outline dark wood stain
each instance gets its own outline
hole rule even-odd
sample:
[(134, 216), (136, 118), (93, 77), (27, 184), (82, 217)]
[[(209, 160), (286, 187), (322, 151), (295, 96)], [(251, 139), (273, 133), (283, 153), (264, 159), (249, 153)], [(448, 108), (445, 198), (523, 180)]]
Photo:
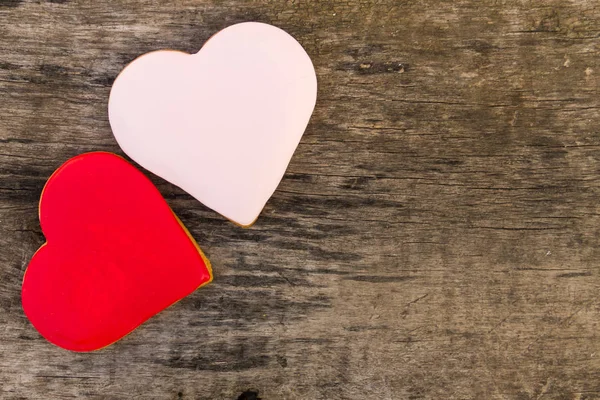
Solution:
[(571, 273), (558, 274), (557, 277), (558, 278), (570, 278), (583, 277), (587, 277), (592, 275), (591, 272), (573, 272)]
[(20, 6), (23, 2), (23, 0), (0, 0), (0, 7), (16, 7)]
[(174, 351), (168, 359), (164, 361), (158, 361), (159, 364), (163, 364), (170, 368), (180, 369), (178, 368), (189, 369), (195, 371), (211, 371), (224, 372), (241, 371), (251, 369), (264, 367), (270, 363), (271, 356), (267, 353), (266, 345), (269, 339), (257, 337), (255, 337), (232, 341), (224, 341), (213, 343), (207, 343), (196, 355), (195, 353)]
[(361, 282), (376, 283), (381, 283), (400, 282), (409, 281), (415, 279), (414, 277), (406, 276), (382, 276), (360, 275), (355, 276), (348, 276), (343, 279), (350, 280)]
[[(0, 343), (0, 398), (105, 398), (256, 399), (268, 399), (600, 399), (600, 342), (597, 338), (600, 243), (600, 119), (598, 94), (600, 63), (596, 50), (600, 12), (594, 1), (533, 0), (529, 2), (484, 0), (239, 2), (231, 0), (149, 2), (56, 0), (42, 1), (0, 0)], [(195, 53), (213, 33), (231, 24), (251, 20), (275, 24), (295, 36), (311, 56), (318, 75), (319, 93), (316, 110), (281, 184), (253, 228), (241, 229), (197, 202), (185, 192), (147, 173), (212, 261), (215, 281), (169, 308), (114, 345), (90, 355), (65, 352), (47, 343), (27, 321), (20, 304), (21, 281), (28, 261), (44, 240), (38, 221), (38, 200), (46, 179), (65, 159), (93, 149), (122, 153), (109, 130), (107, 104), (111, 83), (126, 64), (147, 51), (168, 48)]]

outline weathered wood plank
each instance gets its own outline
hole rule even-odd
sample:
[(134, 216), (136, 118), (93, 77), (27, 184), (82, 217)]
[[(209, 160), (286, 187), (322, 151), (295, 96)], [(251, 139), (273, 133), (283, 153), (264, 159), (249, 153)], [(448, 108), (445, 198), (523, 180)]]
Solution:
[[(46, 1), (0, 0), (0, 389), (2, 398), (131, 398), (236, 399), (245, 389), (256, 388), (263, 399), (436, 399), (440, 398), (581, 399), (600, 398), (599, 286), (600, 150), (598, 87), (600, 9), (593, 0), (325, 1), (286, 2), (282, 1)], [(43, 184), (56, 167), (73, 155), (92, 150), (120, 151), (107, 124), (106, 105), (111, 83), (122, 68), (139, 54), (164, 47), (195, 52), (213, 33), (233, 23), (254, 20), (276, 24), (296, 36), (314, 60), (320, 87), (317, 108), (283, 182), (254, 227), (242, 231), (160, 178), (151, 177), (214, 264), (215, 281), (159, 315), (115, 345), (94, 354), (71, 354), (46, 343), (25, 319), (20, 304), (20, 284), (28, 260), (44, 240), (37, 219), (37, 204)]]

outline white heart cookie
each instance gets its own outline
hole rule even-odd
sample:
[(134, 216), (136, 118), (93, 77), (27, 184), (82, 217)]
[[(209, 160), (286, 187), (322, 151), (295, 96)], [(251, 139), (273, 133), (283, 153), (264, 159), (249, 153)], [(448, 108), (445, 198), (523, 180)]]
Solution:
[(148, 53), (131, 62), (118, 76), (113, 85), (109, 100), (109, 119), (115, 138), (125, 153), (142, 166), (183, 189), (207, 206), (240, 225), (247, 226), (253, 223), (278, 185), (305, 130), (315, 105), (317, 90), (316, 74), (309, 56), (294, 38), (279, 28), (261, 23), (249, 22), (231, 26), (219, 32), (209, 39), (198, 53), (192, 54), (169, 50)]

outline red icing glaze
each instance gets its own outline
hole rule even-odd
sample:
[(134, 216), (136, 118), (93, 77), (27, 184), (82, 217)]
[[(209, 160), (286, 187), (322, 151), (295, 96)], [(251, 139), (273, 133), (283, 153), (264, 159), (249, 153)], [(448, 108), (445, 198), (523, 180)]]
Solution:
[(34, 255), (25, 274), (22, 290), (23, 309), (31, 322), (46, 339), (63, 348), (75, 351), (90, 351), (102, 348), (120, 339), (152, 316), (184, 297), (212, 279), (209, 263), (150, 180), (125, 160), (111, 153), (95, 152), (74, 157), (61, 166), (48, 180), (40, 199), (40, 224), (48, 241)]

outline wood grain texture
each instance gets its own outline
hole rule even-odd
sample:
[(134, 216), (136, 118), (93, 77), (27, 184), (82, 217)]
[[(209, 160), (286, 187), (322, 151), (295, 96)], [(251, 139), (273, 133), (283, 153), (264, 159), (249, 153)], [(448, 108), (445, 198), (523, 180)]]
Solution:
[[(498, 0), (192, 1), (69, 1), (0, 0), (0, 398), (233, 399), (254, 387), (264, 399), (600, 399), (599, 287), (600, 209), (599, 56), (600, 8), (595, 0)], [(74, 354), (49, 345), (28, 322), (20, 305), (21, 280), (29, 259), (44, 240), (37, 218), (37, 202), (46, 178), (69, 157), (91, 150), (120, 151), (109, 129), (106, 107), (111, 83), (122, 68), (140, 54), (165, 47), (195, 53), (213, 33), (231, 24), (251, 20), (275, 24), (295, 36), (313, 58), (320, 85), (316, 111), (283, 181), (254, 227), (240, 229), (157, 177), (151, 177), (212, 261), (216, 280), (164, 312), (113, 346), (92, 354)]]

